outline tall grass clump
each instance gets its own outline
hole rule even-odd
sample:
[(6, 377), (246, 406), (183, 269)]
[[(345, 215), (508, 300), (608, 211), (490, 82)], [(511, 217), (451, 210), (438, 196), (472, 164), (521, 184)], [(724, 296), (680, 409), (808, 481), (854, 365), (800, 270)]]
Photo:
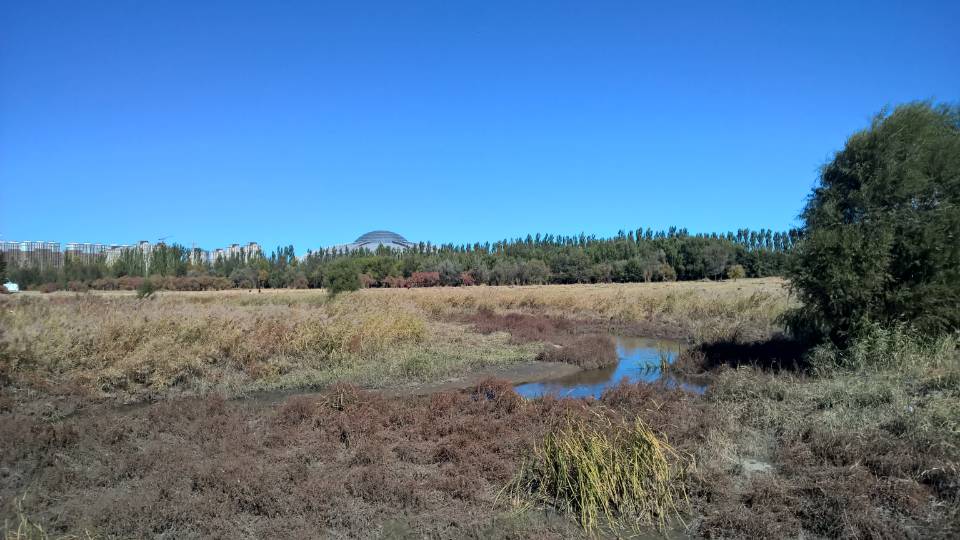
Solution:
[(842, 349), (828, 343), (815, 349), (812, 354), (813, 364), (822, 374), (837, 369), (857, 371), (885, 371), (920, 374), (926, 374), (933, 370), (955, 367), (960, 363), (960, 348), (958, 348), (958, 334), (925, 335), (903, 324), (887, 326), (874, 323), (865, 328)]
[(137, 287), (136, 291), (136, 295), (138, 299), (150, 298), (156, 291), (157, 287), (150, 278), (148, 278), (143, 280), (139, 287)]
[(585, 529), (590, 531), (605, 527), (637, 528), (642, 525), (652, 525), (663, 531), (670, 515), (679, 516), (679, 511), (688, 503), (679, 475), (679, 455), (638, 418), (634, 423), (615, 425), (608, 422), (571, 422), (547, 435), (508, 489), (518, 501), (531, 499), (574, 515)]

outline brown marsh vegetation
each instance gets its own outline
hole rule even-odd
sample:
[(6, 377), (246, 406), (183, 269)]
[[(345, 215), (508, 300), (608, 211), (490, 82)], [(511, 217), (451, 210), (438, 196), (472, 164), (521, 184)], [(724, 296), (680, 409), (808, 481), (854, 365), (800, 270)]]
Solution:
[(541, 342), (575, 346), (560, 354), (547, 348), (549, 358), (589, 367), (598, 361), (588, 356), (598, 350), (610, 362), (610, 349), (595, 338), (575, 344), (580, 335), (617, 327), (628, 333), (700, 341), (741, 336), (761, 337), (772, 329), (773, 319), (788, 303), (780, 280), (768, 279), (727, 283), (704, 283), (409, 289), (367, 289), (329, 300), (323, 290), (284, 291), (160, 292), (148, 299), (138, 299), (131, 293), (65, 293), (12, 295), (0, 298), (0, 327), (4, 351), (0, 361), (0, 378), (17, 399), (30, 399), (34, 395), (72, 395), (123, 402), (150, 400), (172, 395), (240, 395), (253, 391), (324, 386), (339, 381), (377, 387), (448, 378), (480, 367), (529, 361), (544, 349)]
[(589, 333), (581, 333), (584, 328), (589, 332), (593, 325), (583, 323), (577, 324), (569, 319), (513, 312), (505, 314), (499, 314), (487, 307), (482, 307), (474, 314), (466, 318), (478, 332), (485, 334), (496, 332), (508, 332), (514, 342), (538, 342), (544, 345), (537, 357), (540, 361), (569, 363), (584, 369), (597, 369), (610, 366), (617, 362), (617, 355), (614, 341), (609, 334)]
[[(580, 535), (623, 535), (637, 527), (665, 528), (673, 536), (766, 537), (950, 538), (960, 534), (960, 359), (955, 338), (922, 343), (899, 331), (878, 331), (836, 363), (837, 351), (817, 350), (802, 364), (788, 347), (762, 345), (778, 332), (776, 316), (791, 303), (779, 280), (604, 286), (497, 287), (359, 291), (329, 302), (317, 291), (162, 293), (147, 301), (120, 294), (3, 297), (0, 415), (0, 501), (7, 537), (315, 537), (564, 538)], [(497, 382), (425, 396), (388, 396), (374, 389), (402, 381), (444, 379), (487, 364), (525, 362), (552, 350), (570, 350), (604, 330), (682, 338), (694, 345), (681, 366), (710, 380), (704, 396), (654, 385), (619, 385), (596, 400), (520, 399), (507, 384)], [(322, 392), (285, 398), (223, 399), (259, 389), (323, 386)], [(624, 456), (637, 456), (636, 466), (616, 468)], [(147, 402), (137, 409), (117, 406), (124, 401)], [(63, 401), (82, 403), (74, 415)]]

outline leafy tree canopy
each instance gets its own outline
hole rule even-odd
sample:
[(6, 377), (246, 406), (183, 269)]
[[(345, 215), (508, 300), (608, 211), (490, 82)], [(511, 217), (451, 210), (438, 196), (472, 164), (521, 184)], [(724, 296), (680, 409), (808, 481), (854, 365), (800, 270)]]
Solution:
[(905, 323), (925, 332), (940, 332), (960, 329), (960, 107), (919, 102), (904, 105), (877, 115), (868, 128), (851, 136), (843, 149), (821, 170), (820, 183), (814, 190), (802, 215), (805, 225), (803, 239), (795, 249), (795, 264), (788, 274), (804, 305), (788, 322), (799, 335), (830, 339), (841, 345), (867, 323)]

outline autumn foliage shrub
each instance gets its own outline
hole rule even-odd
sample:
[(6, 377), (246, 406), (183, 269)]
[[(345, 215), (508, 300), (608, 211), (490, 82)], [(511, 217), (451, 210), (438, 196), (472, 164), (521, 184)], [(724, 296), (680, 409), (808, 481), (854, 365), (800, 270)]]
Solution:
[(441, 285), (439, 272), (414, 272), (407, 281), (406, 287), (435, 287)]

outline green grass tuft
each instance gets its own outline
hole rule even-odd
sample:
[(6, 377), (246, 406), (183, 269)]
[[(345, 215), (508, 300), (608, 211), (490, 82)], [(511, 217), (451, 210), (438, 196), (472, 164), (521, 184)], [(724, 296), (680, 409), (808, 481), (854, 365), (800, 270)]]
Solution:
[(508, 489), (516, 502), (533, 501), (551, 505), (564, 512), (572, 514), (586, 530), (621, 527), (632, 529), (645, 525), (665, 529), (670, 516), (679, 516), (679, 510), (687, 506), (687, 499), (680, 476), (679, 455), (638, 418), (633, 424), (612, 425), (599, 419), (591, 423), (572, 422), (548, 434), (541, 445), (535, 448), (533, 459), (526, 463)]

